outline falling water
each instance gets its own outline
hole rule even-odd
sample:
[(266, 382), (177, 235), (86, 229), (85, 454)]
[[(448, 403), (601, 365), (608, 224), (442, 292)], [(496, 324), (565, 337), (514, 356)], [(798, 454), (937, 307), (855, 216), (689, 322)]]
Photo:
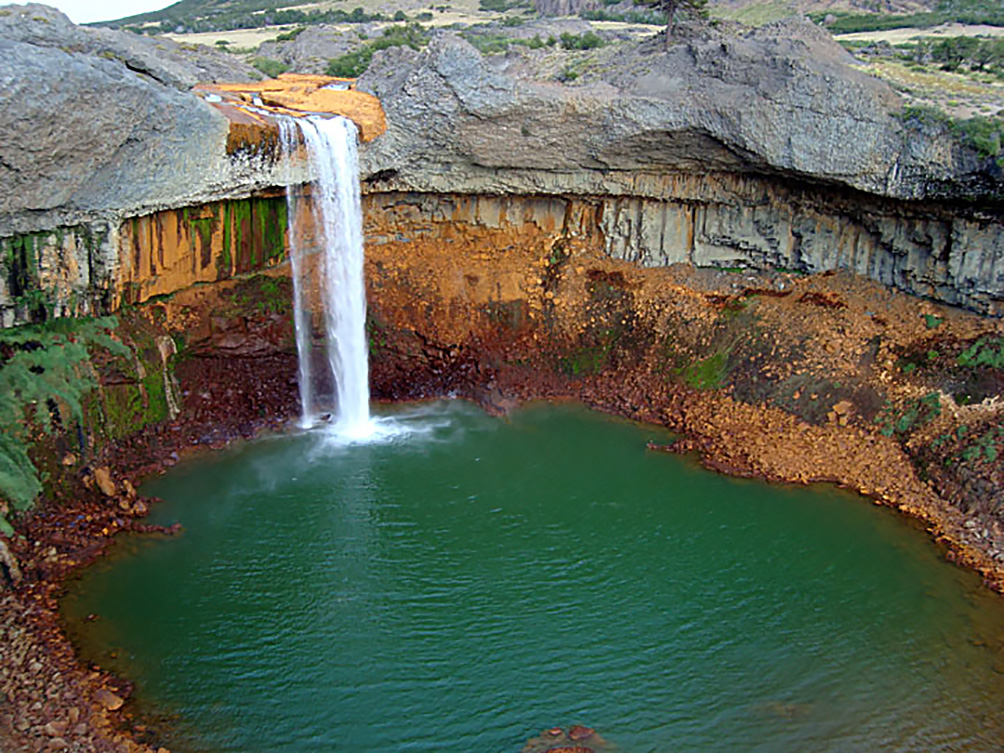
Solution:
[[(288, 215), (293, 221), (289, 223), (289, 252), (293, 290), (294, 323), (298, 356), (298, 379), (301, 410), (301, 425), (308, 427), (316, 422), (313, 405), (311, 357), (312, 345), (310, 313), (305, 304), (303, 269), (303, 244), (297, 232), (297, 202), (296, 193), (292, 188), (292, 175), (291, 160), (286, 165), (290, 165), (287, 183), (291, 187), (287, 192), (287, 203)], [(292, 154), (297, 146), (299, 130), (292, 119), (279, 119), (279, 125), (282, 151), (288, 155)]]
[[(316, 176), (313, 191), (318, 241), (323, 244), (323, 260), (319, 267), (321, 295), (325, 322), (328, 359), (336, 390), (335, 426), (338, 433), (354, 438), (368, 437), (374, 430), (369, 413), (368, 356), (365, 326), (366, 307), (363, 268), (364, 258), (355, 125), (345, 118), (323, 118), (316, 116), (296, 121), (302, 133)], [(297, 335), (300, 354), (301, 399), (304, 423), (312, 423), (314, 418), (310, 384), (309, 319), (298, 321)], [(297, 309), (303, 310), (302, 244), (293, 242), (293, 271)]]

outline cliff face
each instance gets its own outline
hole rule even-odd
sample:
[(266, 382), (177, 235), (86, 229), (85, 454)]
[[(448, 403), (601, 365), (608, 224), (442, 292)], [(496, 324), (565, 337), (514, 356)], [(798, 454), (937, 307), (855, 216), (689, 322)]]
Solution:
[(854, 71), (851, 58), (821, 31), (806, 22), (791, 21), (736, 36), (705, 34), (663, 52), (660, 40), (598, 53), (572, 86), (555, 83), (547, 54), (530, 51), (495, 59), (483, 58), (461, 40), (441, 39), (425, 51), (389, 50), (359, 82), (383, 100), (391, 129), (364, 152), (364, 179), (370, 191), (401, 190), (456, 194), (581, 197), (594, 203), (609, 255), (654, 266), (682, 262), (715, 266), (782, 267), (806, 271), (846, 268), (909, 292), (999, 315), (1004, 308), (1004, 234), (1000, 220), (1001, 169), (942, 133), (923, 133), (901, 118), (899, 98), (882, 83)]
[(207, 49), (191, 54), (168, 40), (143, 39), (132, 34), (73, 26), (63, 14), (42, 5), (0, 7), (0, 88), (5, 94), (0, 120), (0, 178), (5, 188), (0, 198), (0, 324), (7, 326), (37, 319), (43, 307), (51, 315), (101, 314), (115, 309), (122, 300), (120, 270), (128, 267), (128, 231), (123, 235), (124, 220), (163, 209), (203, 203), (211, 199), (251, 193), (282, 181), (273, 159), (247, 150), (228, 154), (229, 121), (220, 112), (186, 91), (198, 81), (247, 76), (247, 67)]
[(307, 77), (239, 86), (209, 85), (219, 79), (247, 79), (254, 72), (225, 55), (204, 48), (193, 52), (166, 40), (141, 38), (125, 32), (75, 27), (64, 15), (44, 5), (0, 7), (0, 85), (6, 96), (0, 114), (0, 177), (6, 188), (0, 198), (0, 327), (60, 316), (97, 315), (114, 311), (119, 305), (264, 268), (284, 258), (286, 225), (283, 186), (308, 182), (311, 171), (300, 153), (285, 160), (279, 153), (277, 124), (234, 105), (262, 98), (291, 113), (301, 110), (344, 113), (356, 119), (365, 140), (382, 132), (384, 115), (374, 97), (355, 91), (325, 90), (328, 81)]
[[(396, 168), (398, 180), (413, 187), (462, 192), (531, 192), (535, 190), (625, 193), (635, 172), (737, 172), (841, 186), (901, 200), (967, 196), (977, 199), (1000, 197), (1000, 169), (934, 133), (921, 139), (896, 116), (902, 103), (888, 86), (853, 69), (854, 60), (823, 31), (804, 21), (791, 20), (732, 36), (710, 31), (665, 49), (660, 36), (635, 45), (612, 46), (572, 59), (541, 50), (518, 50), (508, 56), (483, 57), (461, 40), (444, 36), (420, 52), (401, 47), (382, 54), (360, 80), (360, 88), (372, 91), (384, 101), (392, 131), (369, 151), (374, 169)], [(574, 81), (563, 86), (555, 79), (579, 62)]]
[[(588, 204), (606, 255), (653, 266), (682, 262), (723, 267), (781, 267), (807, 272), (845, 268), (919, 295), (993, 314), (1004, 313), (1004, 245), (1001, 168), (942, 132), (900, 117), (900, 99), (885, 85), (856, 71), (848, 54), (809, 22), (793, 20), (746, 32), (694, 31), (666, 51), (662, 38), (578, 53), (520, 48), (507, 55), (483, 57), (466, 42), (445, 33), (421, 51), (398, 47), (379, 53), (358, 87), (381, 98), (389, 130), (360, 151), (365, 192), (370, 195), (429, 194), (491, 206), (500, 200)], [(112, 311), (120, 302), (241, 271), (220, 249), (188, 251), (201, 223), (222, 223), (226, 207), (310, 178), (309, 167), (298, 161), (292, 173), (276, 154), (274, 125), (234, 121), (186, 89), (201, 75), (212, 80), (227, 72), (208, 50), (193, 62), (131, 34), (80, 29), (44, 6), (0, 8), (0, 84), (10, 95), (0, 118), (0, 176), (10, 189), (0, 198), (0, 243), (4, 248), (0, 306), (4, 325), (30, 320), (41, 300), (55, 315)], [(157, 226), (155, 247), (182, 249), (174, 267), (135, 260), (136, 223)]]

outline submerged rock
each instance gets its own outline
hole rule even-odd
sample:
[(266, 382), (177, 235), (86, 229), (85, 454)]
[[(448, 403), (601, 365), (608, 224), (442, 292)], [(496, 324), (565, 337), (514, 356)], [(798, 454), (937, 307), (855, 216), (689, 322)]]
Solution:
[[(595, 732), (592, 728), (581, 725), (573, 725), (566, 730), (560, 727), (551, 728), (528, 740), (522, 749), (522, 753), (599, 753), (616, 748)], [(588, 747), (581, 743), (589, 743)]]

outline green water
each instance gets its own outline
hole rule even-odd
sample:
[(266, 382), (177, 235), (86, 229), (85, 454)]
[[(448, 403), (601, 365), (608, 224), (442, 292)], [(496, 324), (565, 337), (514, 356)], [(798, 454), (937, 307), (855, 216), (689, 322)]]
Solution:
[(63, 604), (67, 619), (88, 657), (135, 680), (141, 711), (173, 720), (164, 743), (176, 751), (516, 751), (543, 728), (579, 723), (594, 727), (623, 752), (694, 750), (997, 750), (1004, 737), (1004, 605), (971, 575), (943, 562), (925, 535), (892, 513), (836, 490), (770, 486), (713, 475), (680, 458), (646, 451), (646, 439), (665, 440), (657, 431), (568, 406), (534, 406), (499, 421), (459, 402), (404, 408), (396, 424), (409, 430), (396, 439), (346, 447), (316, 434), (266, 439), (180, 466), (144, 489), (168, 500), (153, 513), (159, 523), (182, 522), (186, 529), (178, 539), (133, 539), (81, 578)]

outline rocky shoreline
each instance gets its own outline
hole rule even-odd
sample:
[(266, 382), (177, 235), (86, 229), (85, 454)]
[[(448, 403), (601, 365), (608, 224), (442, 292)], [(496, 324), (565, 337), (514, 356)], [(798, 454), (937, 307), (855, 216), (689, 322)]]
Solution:
[[(130, 684), (77, 657), (61, 620), (58, 601), (67, 579), (106, 552), (115, 535), (124, 530), (159, 535), (178, 533), (142, 524), (151, 503), (136, 494), (135, 486), (183, 457), (283, 429), (297, 412), (296, 361), (285, 345), (289, 320), (263, 311), (246, 293), (254, 284), (227, 292), (256, 313), (220, 321), (191, 343), (194, 353), (175, 363), (183, 410), (175, 418), (107, 443), (86, 464), (67, 456), (62, 463), (69, 482), (20, 521), (10, 550), (20, 565), (20, 583), (0, 596), (0, 657), (4, 673), (0, 684), (0, 740), (5, 750), (158, 751), (157, 727), (138, 717), (129, 701)], [(461, 397), (479, 403), (485, 410), (500, 415), (529, 400), (576, 400), (601, 411), (669, 428), (681, 438), (668, 449), (695, 454), (713, 471), (793, 484), (836, 483), (921, 521), (946, 557), (981, 574), (989, 588), (1004, 592), (1004, 562), (994, 556), (1001, 532), (982, 533), (994, 525), (993, 518), (969, 515), (936, 493), (933, 478), (922, 480), (902, 438), (862, 419), (863, 401), (828, 399), (829, 413), (813, 417), (781, 408), (767, 395), (757, 403), (744, 393), (743, 379), (750, 377), (736, 371), (728, 382), (712, 390), (667, 376), (658, 359), (642, 355), (630, 333), (624, 335), (625, 348), (593, 373), (576, 373), (570, 366), (586, 362), (559, 337), (560, 303), (553, 310), (552, 343), (535, 340), (535, 330), (480, 329), (477, 337), (449, 336), (437, 327), (454, 326), (455, 311), (449, 321), (426, 320), (425, 332), (390, 325), (388, 306), (394, 296), (385, 288), (373, 303), (373, 316), (383, 322), (371, 367), (375, 399), (389, 401)], [(792, 325), (802, 337), (820, 316), (831, 329), (834, 314), (849, 317), (843, 329), (852, 330), (850, 312), (865, 308), (860, 301), (878, 293), (878, 286), (848, 276), (781, 281), (797, 293), (767, 295), (759, 288), (759, 316), (768, 321), (787, 306), (805, 314)], [(659, 290), (666, 290), (665, 270), (641, 270), (611, 259), (568, 276), (555, 290), (575, 300), (568, 290), (576, 278), (587, 283), (579, 289), (578, 304), (570, 303), (574, 320), (627, 315), (612, 290), (630, 290), (642, 300), (646, 276), (655, 275)], [(716, 322), (724, 310), (728, 322), (737, 316), (726, 292), (737, 284), (735, 274), (702, 281), (700, 272), (686, 272), (675, 291)], [(191, 313), (191, 297), (156, 304), (142, 314), (151, 319), (178, 324), (177, 312)], [(899, 294), (891, 295), (885, 311), (902, 321), (926, 306)], [(195, 292), (204, 313), (220, 311), (219, 293)], [(951, 325), (959, 334), (981, 320), (965, 313)], [(782, 357), (756, 364), (757, 373), (784, 365)], [(847, 341), (834, 348), (833, 359), (853, 349)], [(574, 305), (589, 307), (589, 315), (575, 314)], [(186, 320), (190, 334), (199, 328)], [(700, 329), (699, 319), (691, 319), (695, 331)]]
[[(263, 432), (282, 430), (296, 403), (295, 384), (290, 384), (296, 360), (275, 356), (289, 367), (288, 375), (278, 368), (256, 382), (250, 396), (228, 391), (220, 372), (237, 373), (256, 365), (248, 359), (194, 359), (179, 370), (184, 384), (203, 393), (180, 418), (105, 447), (100, 455), (74, 473), (70, 491), (44, 501), (18, 525), (20, 535), (12, 540), (11, 551), (19, 565), (18, 585), (0, 592), (0, 700), (0, 749), (14, 751), (157, 751), (157, 732), (136, 719), (127, 701), (132, 691), (131, 683), (79, 658), (67, 634), (58, 606), (67, 580), (105, 554), (118, 533), (133, 532), (158, 536), (178, 535), (180, 529), (146, 525), (141, 521), (155, 501), (136, 494), (135, 484), (178, 463), (178, 458), (255, 437)], [(263, 417), (260, 410), (267, 404), (271, 410)]]
[[(26, 545), (16, 552), (27, 562), (32, 548), (47, 553), (33, 560), (25, 585), (0, 597), (0, 624), (6, 633), (0, 647), (5, 670), (1, 690), (9, 701), (0, 719), (0, 737), (5, 750), (46, 751), (159, 751), (157, 731), (135, 715), (127, 702), (132, 690), (130, 683), (92, 664), (84, 665), (75, 653), (59, 614), (59, 599), (67, 579), (103, 555), (118, 532), (137, 532), (161, 536), (176, 535), (176, 530), (144, 525), (140, 520), (154, 501), (135, 496), (127, 479), (148, 476), (176, 464), (177, 458), (283, 429), (284, 420), (277, 416), (264, 420), (216, 421), (213, 442), (165, 444), (141, 466), (116, 464), (117, 492), (110, 494), (88, 481), (101, 473), (84, 476), (79, 495), (68, 505), (35, 514), (24, 531)], [(850, 478), (840, 463), (832, 464), (834, 446), (821, 436), (805, 437), (805, 432), (769, 412), (717, 405), (689, 394), (659, 394), (651, 381), (637, 379), (625, 390), (624, 375), (614, 375), (557, 390), (535, 391), (515, 380), (488, 392), (473, 384), (470, 391), (487, 411), (498, 413), (535, 398), (579, 400), (593, 408), (635, 420), (667, 426), (683, 435), (669, 450), (673, 452), (699, 452), (703, 464), (714, 471), (787, 484), (826, 480), (872, 496), (876, 504), (885, 504), (922, 521), (948, 557), (983, 574), (987, 587), (1004, 592), (1004, 571), (987, 561), (986, 553), (967, 542), (957, 517), (944, 518), (909, 495), (919, 491), (909, 481), (870, 489), (868, 480)], [(816, 443), (818, 457), (800, 456), (784, 467), (769, 467), (764, 457), (780, 457), (785, 444), (801, 444)], [(737, 454), (735, 446), (755, 435), (762, 436), (765, 423), (778, 440)], [(205, 424), (181, 422), (166, 428), (177, 437), (194, 436)], [(880, 452), (887, 463), (895, 449), (867, 441), (857, 450), (870, 456)], [(124, 463), (129, 456), (127, 446), (112, 453), (113, 462)], [(900, 463), (901, 478), (912, 477), (908, 460)], [(816, 466), (823, 457), (829, 462), (829, 470), (822, 476)]]
[[(1, 688), (8, 702), (0, 719), (0, 738), (8, 750), (166, 751), (157, 745), (157, 731), (135, 716), (127, 702), (132, 690), (130, 683), (94, 665), (84, 665), (76, 655), (61, 620), (58, 601), (67, 579), (103, 555), (117, 533), (136, 532), (161, 536), (178, 534), (176, 530), (144, 525), (140, 520), (154, 501), (136, 496), (128, 477), (138, 479), (167, 469), (181, 457), (250, 438), (264, 432), (282, 431), (286, 419), (292, 417), (287, 394), (278, 400), (286, 412), (257, 421), (231, 413), (214, 420), (212, 440), (189, 443), (207, 424), (181, 421), (157, 433), (162, 440), (166, 432), (181, 439), (174, 444), (163, 443), (139, 465), (127, 461), (136, 444), (128, 443), (111, 452), (113, 493), (94, 482), (107, 468), (83, 477), (80, 492), (71, 503), (50, 512), (45, 506), (27, 522), (24, 545), (14, 551), (32, 570), (21, 587), (0, 596), (0, 624), (6, 632), (0, 646), (5, 671)], [(683, 436), (668, 449), (674, 452), (699, 452), (703, 465), (718, 472), (784, 483), (803, 483), (826, 480), (871, 496), (875, 501), (922, 520), (933, 538), (946, 549), (946, 556), (983, 574), (987, 587), (1004, 592), (1004, 570), (987, 560), (986, 553), (965, 540), (965, 530), (957, 516), (941, 516), (912, 479), (910, 461), (900, 458), (898, 481), (883, 484), (869, 476), (854, 478), (849, 467), (870, 467), (869, 459), (880, 453), (885, 469), (898, 450), (881, 442), (864, 441), (845, 462), (833, 462), (840, 440), (795, 425), (772, 411), (707, 400), (693, 393), (660, 394), (652, 380), (634, 379), (625, 390), (625, 375), (611, 375), (561, 389), (533, 390), (530, 385), (514, 380), (485, 391), (482, 385), (471, 385), (470, 396), (491, 412), (510, 410), (522, 401), (542, 398), (579, 400), (593, 408), (635, 420), (669, 427)], [(773, 467), (766, 458), (789, 457), (790, 462)], [(805, 453), (806, 444), (816, 447), (817, 453)], [(759, 444), (753, 437), (775, 437)]]

